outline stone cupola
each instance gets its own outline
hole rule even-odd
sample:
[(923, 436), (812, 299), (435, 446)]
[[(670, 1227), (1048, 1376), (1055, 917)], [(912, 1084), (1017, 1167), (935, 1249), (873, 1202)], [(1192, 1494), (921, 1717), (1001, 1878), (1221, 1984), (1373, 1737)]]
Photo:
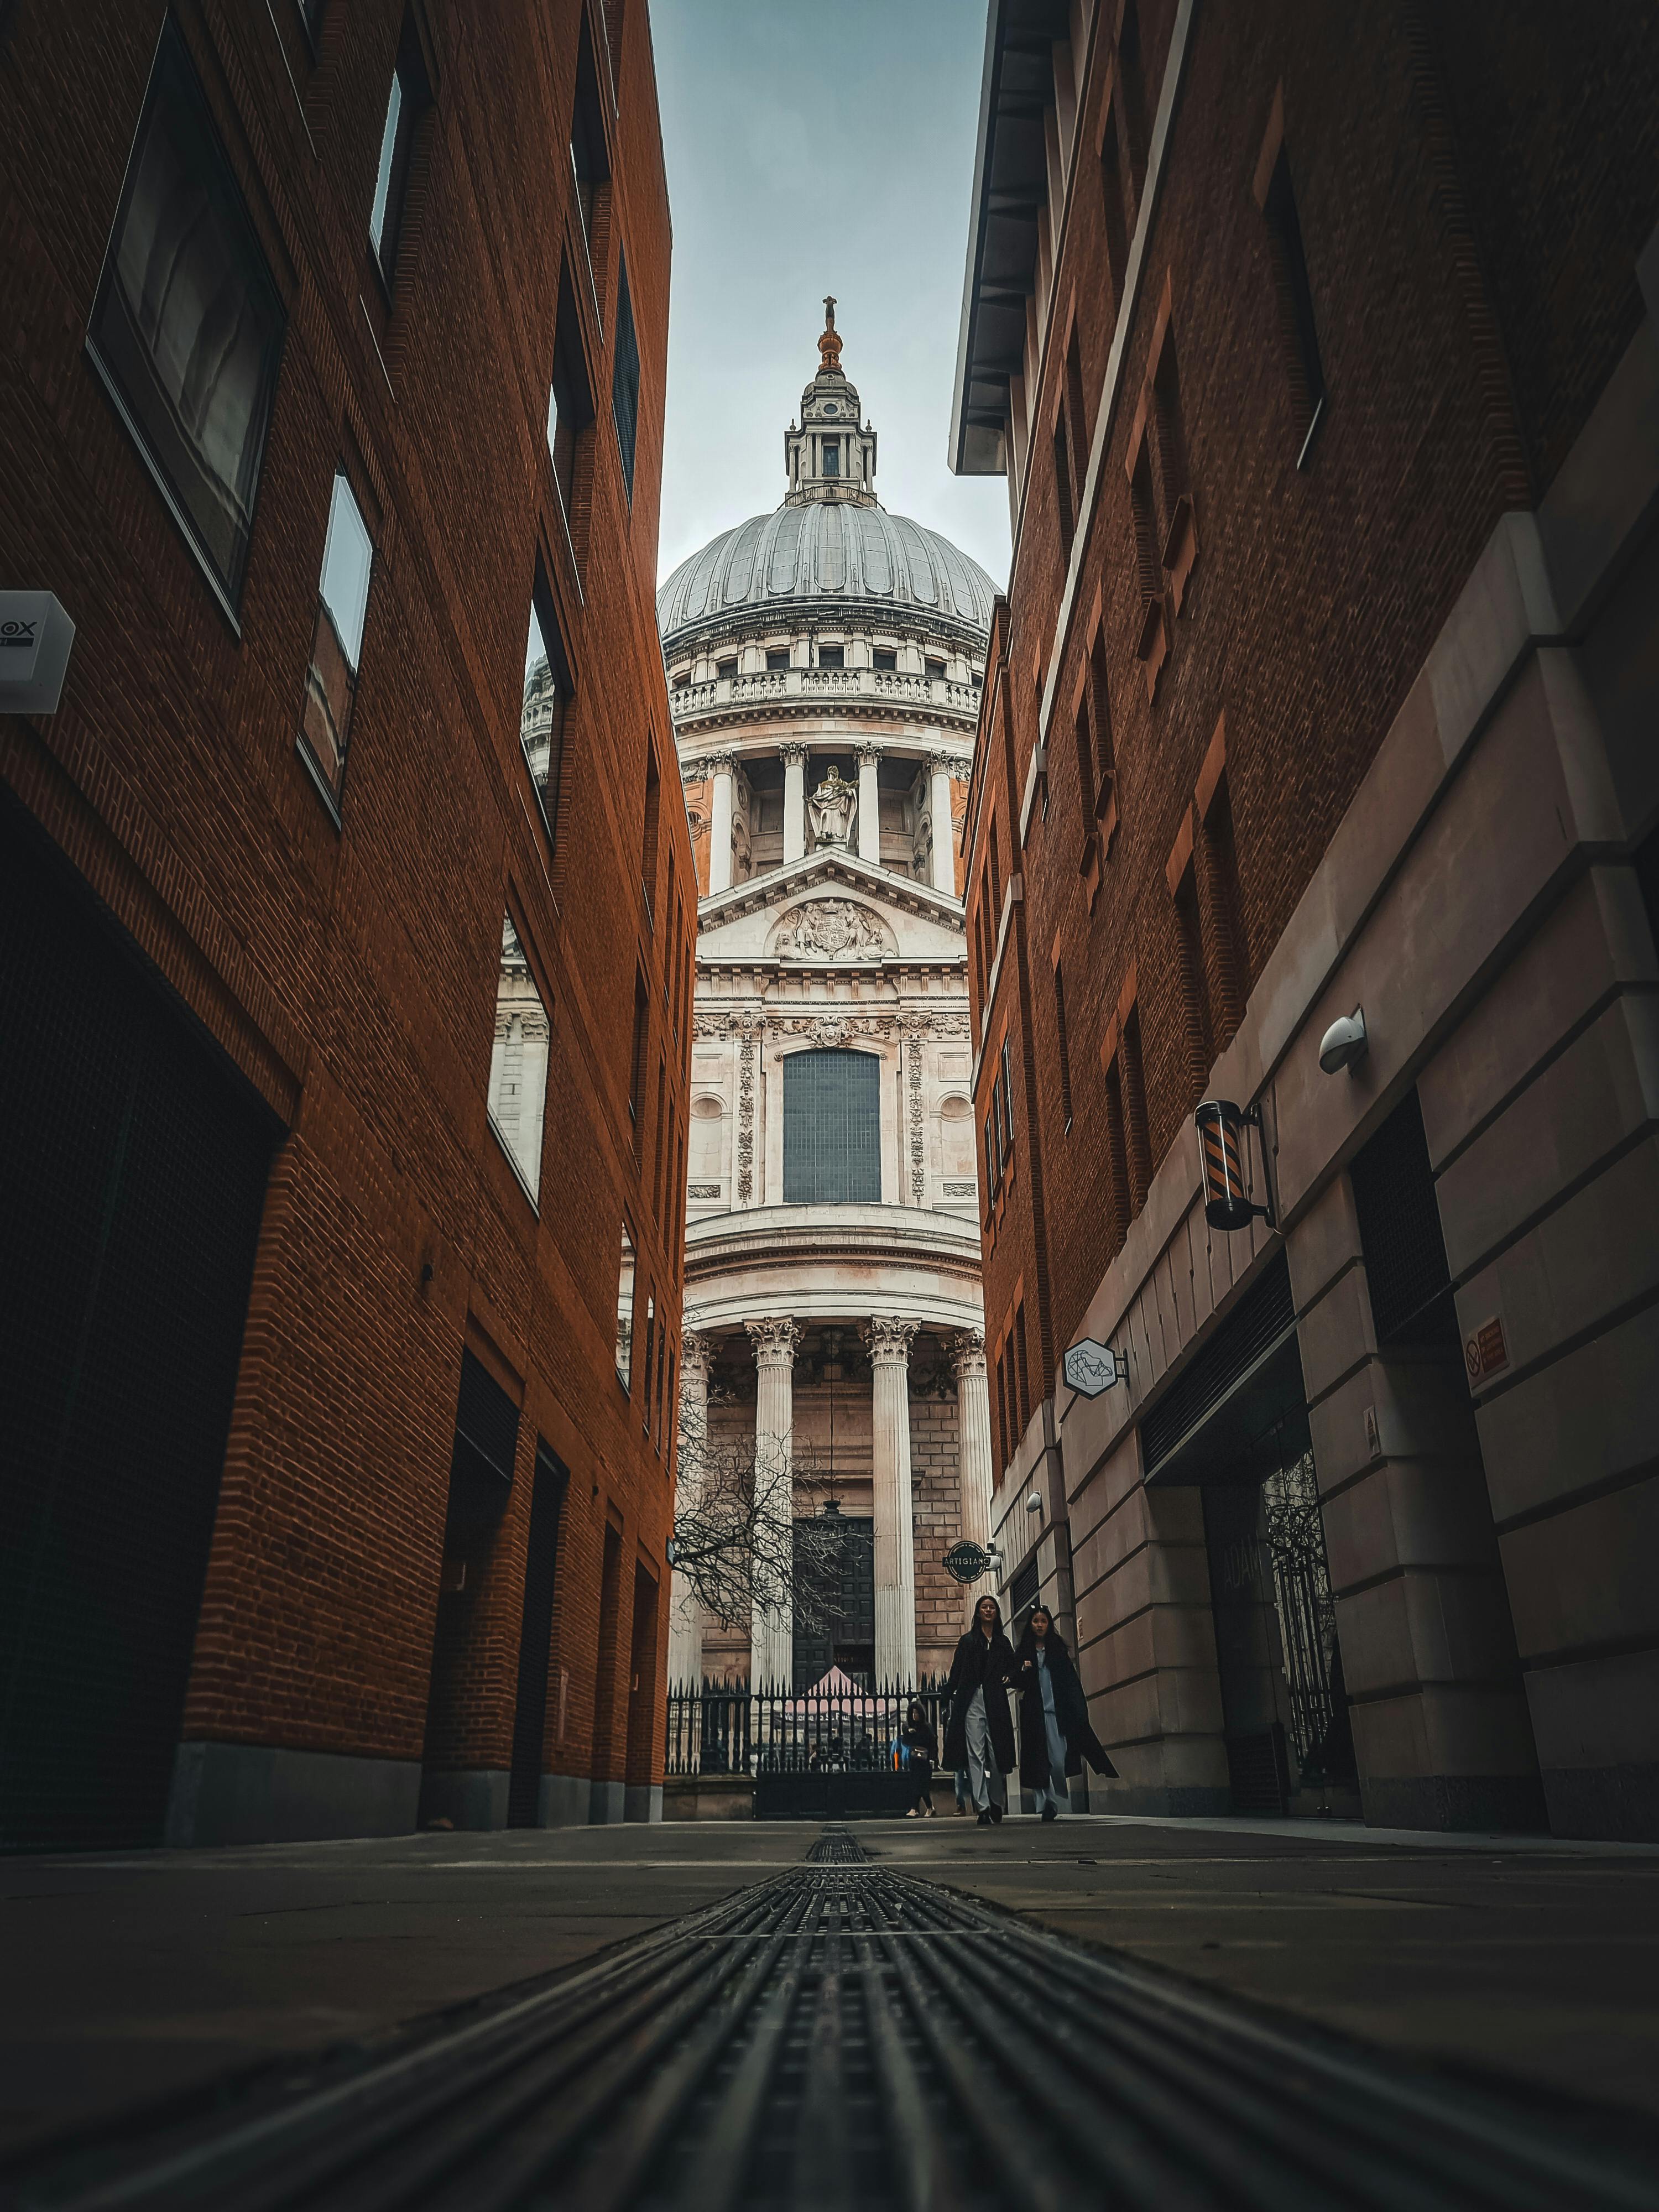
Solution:
[(842, 341), (834, 323), (835, 298), (825, 297), (826, 322), (818, 341), (820, 358), (817, 372), (803, 392), (799, 426), (792, 423), (786, 435), (786, 465), (789, 477), (786, 507), (835, 501), (866, 506), (877, 505), (873, 489), (877, 444), (875, 431), (862, 421), (860, 396), (840, 367)]

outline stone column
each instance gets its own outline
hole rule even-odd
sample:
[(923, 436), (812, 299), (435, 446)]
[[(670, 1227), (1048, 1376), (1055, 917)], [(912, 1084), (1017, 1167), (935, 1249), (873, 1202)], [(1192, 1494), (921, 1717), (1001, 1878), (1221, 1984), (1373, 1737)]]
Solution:
[(857, 851), (861, 858), (878, 864), (880, 857), (880, 824), (877, 770), (880, 755), (880, 747), (866, 743), (857, 748), (858, 777)]
[(731, 888), (732, 878), (732, 845), (735, 756), (726, 753), (710, 756), (704, 764), (713, 781), (709, 857), (709, 891), (711, 896)]
[(873, 1317), (862, 1332), (873, 1366), (873, 1444), (875, 1674), (878, 1685), (915, 1686), (916, 1665), (915, 1604), (908, 1361), (918, 1324), (896, 1318)]
[[(982, 1331), (959, 1331), (951, 1347), (951, 1358), (957, 1385), (958, 1459), (962, 1538), (987, 1547), (990, 1545), (994, 1486), (986, 1347)], [(1001, 1578), (994, 1571), (979, 1583), (967, 1586), (963, 1613), (969, 1624), (979, 1596), (1000, 1590)]]
[[(712, 1340), (687, 1328), (682, 1337), (680, 1412), (676, 1465), (676, 1512), (696, 1507), (706, 1463), (708, 1382), (714, 1346)], [(700, 1686), (702, 1674), (702, 1624), (701, 1606), (687, 1577), (677, 1569), (672, 1572), (667, 1677), (670, 1686)]]
[[(763, 1540), (772, 1568), (770, 1580), (775, 1586), (786, 1572), (793, 1543), (793, 1364), (801, 1333), (794, 1320), (786, 1317), (744, 1323), (757, 1358), (756, 1481), (765, 1492)], [(793, 1686), (793, 1607), (786, 1595), (781, 1602), (764, 1606), (757, 1601), (750, 1614), (750, 1687), (787, 1690)]]
[(954, 842), (951, 817), (951, 760), (948, 756), (936, 754), (929, 757), (933, 882), (934, 889), (954, 896), (956, 889)]
[(785, 772), (782, 833), (782, 855), (785, 865), (804, 857), (805, 850), (805, 773), (808, 750), (804, 743), (792, 742), (780, 747)]

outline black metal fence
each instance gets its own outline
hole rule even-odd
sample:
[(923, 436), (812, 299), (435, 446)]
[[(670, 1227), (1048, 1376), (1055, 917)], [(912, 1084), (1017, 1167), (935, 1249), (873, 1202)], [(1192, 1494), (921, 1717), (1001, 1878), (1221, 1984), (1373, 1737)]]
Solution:
[(700, 1689), (684, 1685), (670, 1686), (665, 1773), (673, 1776), (744, 1776), (753, 1780), (755, 1818), (829, 1819), (902, 1814), (915, 1802), (921, 1785), (921, 1752), (904, 1742), (911, 1705), (919, 1704), (942, 1752), (946, 1700), (942, 1678), (913, 1686), (754, 1692), (745, 1686), (706, 1680)]

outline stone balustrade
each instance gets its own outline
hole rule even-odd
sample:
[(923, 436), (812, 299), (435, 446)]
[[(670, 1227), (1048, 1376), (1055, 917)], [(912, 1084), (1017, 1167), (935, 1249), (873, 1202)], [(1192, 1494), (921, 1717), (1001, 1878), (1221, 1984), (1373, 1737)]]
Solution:
[(789, 700), (864, 697), (902, 701), (976, 719), (981, 696), (979, 686), (903, 672), (869, 668), (794, 668), (758, 672), (684, 685), (670, 694), (675, 725), (683, 726), (708, 714)]

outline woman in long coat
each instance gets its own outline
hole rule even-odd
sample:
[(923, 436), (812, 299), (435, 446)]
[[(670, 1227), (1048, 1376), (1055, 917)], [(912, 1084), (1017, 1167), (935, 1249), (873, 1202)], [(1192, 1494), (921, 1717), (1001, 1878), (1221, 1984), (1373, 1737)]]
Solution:
[(1085, 1699), (1071, 1657), (1046, 1608), (1039, 1607), (1033, 1611), (1016, 1656), (1017, 1684), (1021, 1696), (1020, 1778), (1023, 1785), (1033, 1792), (1042, 1820), (1051, 1822), (1069, 1802), (1066, 1778), (1081, 1771), (1085, 1757), (1097, 1773), (1114, 1777), (1117, 1771), (1091, 1729)]
[(1016, 1676), (1014, 1653), (1003, 1628), (1000, 1607), (995, 1598), (987, 1595), (975, 1606), (974, 1624), (958, 1642), (947, 1685), (950, 1703), (945, 1747), (945, 1764), (969, 1771), (980, 1826), (1000, 1822), (1006, 1802), (1006, 1777), (1015, 1765), (1014, 1730), (1007, 1692)]

